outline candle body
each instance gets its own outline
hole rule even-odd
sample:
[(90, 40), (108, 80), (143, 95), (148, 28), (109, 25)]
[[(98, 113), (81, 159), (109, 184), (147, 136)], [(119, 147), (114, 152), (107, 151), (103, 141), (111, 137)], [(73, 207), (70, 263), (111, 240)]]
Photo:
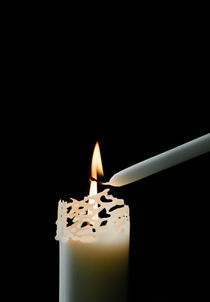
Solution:
[(127, 301), (128, 271), (129, 249), (129, 229), (127, 229), (127, 234), (123, 234), (123, 240), (120, 240), (108, 242), (101, 240), (98, 242), (82, 242), (73, 240), (70, 238), (66, 241), (60, 241), (60, 302), (103, 302), (107, 301), (112, 302), (120, 301), (123, 302)]
[[(58, 209), (57, 230), (56, 240), (59, 240), (59, 246), (60, 250), (59, 255), (60, 260), (59, 285), (59, 302), (115, 302), (119, 301), (123, 302), (127, 301), (128, 273), (130, 229), (129, 208), (122, 199), (118, 199), (108, 194), (109, 188), (102, 192), (91, 196), (85, 197), (81, 202), (74, 199), (69, 203), (63, 201), (59, 201)], [(72, 223), (69, 226), (69, 219)], [(89, 204), (89, 200), (94, 201)], [(97, 207), (94, 206), (97, 202)]]
[(138, 163), (119, 172), (113, 175), (107, 184), (114, 186), (122, 186), (136, 181), (178, 164), (196, 157), (210, 151), (210, 134), (208, 134), (203, 136), (182, 145), (170, 150)]

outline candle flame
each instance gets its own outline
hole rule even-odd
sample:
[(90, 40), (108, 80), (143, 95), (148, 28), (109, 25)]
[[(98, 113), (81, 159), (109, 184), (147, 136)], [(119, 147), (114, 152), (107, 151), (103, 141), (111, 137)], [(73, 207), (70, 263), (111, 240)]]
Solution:
[[(97, 175), (101, 175), (102, 176), (104, 175), (103, 170), (102, 161), (100, 151), (99, 144), (97, 141), (94, 148), (92, 159), (91, 170), (91, 177), (92, 177), (97, 180)], [(90, 184), (90, 188), (89, 195), (92, 195), (97, 194), (97, 182), (93, 181)]]
[[(96, 142), (95, 147), (93, 153), (91, 167), (91, 177), (92, 177), (97, 180), (97, 175), (101, 175), (102, 176), (104, 175), (103, 170), (102, 161), (100, 151), (99, 144), (100, 143)], [(90, 185), (89, 195), (93, 195), (97, 194), (97, 183), (96, 181), (92, 181), (91, 180)], [(95, 200), (91, 199), (89, 199), (89, 203), (91, 204), (95, 203)], [(98, 208), (97, 202), (93, 207), (94, 209)], [(94, 219), (98, 219), (98, 215), (96, 215), (92, 218)], [(87, 213), (91, 214), (90, 211)]]

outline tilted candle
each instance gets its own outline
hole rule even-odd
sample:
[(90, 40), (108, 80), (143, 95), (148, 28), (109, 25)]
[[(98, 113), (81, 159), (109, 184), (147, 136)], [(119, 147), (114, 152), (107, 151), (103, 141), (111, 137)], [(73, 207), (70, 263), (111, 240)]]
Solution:
[(108, 183), (102, 183), (105, 185), (118, 186), (122, 186), (136, 181), (178, 164), (201, 155), (210, 151), (210, 133), (200, 137), (182, 145), (143, 161), (121, 171), (113, 175)]

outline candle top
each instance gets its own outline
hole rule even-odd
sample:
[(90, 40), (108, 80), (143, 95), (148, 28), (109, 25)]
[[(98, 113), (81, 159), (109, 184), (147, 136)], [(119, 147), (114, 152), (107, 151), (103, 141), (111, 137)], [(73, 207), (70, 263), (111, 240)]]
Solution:
[[(56, 239), (64, 241), (70, 239), (85, 242), (101, 241), (102, 237), (109, 241), (113, 239), (116, 232), (118, 233), (117, 238), (120, 238), (119, 233), (124, 231), (129, 225), (129, 207), (125, 204), (123, 199), (118, 199), (109, 194), (109, 189), (105, 189), (104, 191), (97, 194), (86, 197), (81, 201), (71, 198), (71, 202), (59, 201), (58, 207), (57, 232)], [(92, 202), (89, 203), (90, 198)]]

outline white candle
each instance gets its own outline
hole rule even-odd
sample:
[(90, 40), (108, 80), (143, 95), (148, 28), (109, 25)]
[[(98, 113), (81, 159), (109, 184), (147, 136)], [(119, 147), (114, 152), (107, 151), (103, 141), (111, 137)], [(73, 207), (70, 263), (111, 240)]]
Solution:
[[(63, 202), (59, 201), (56, 239), (59, 240), (60, 248), (60, 269), (59, 302), (109, 302), (126, 301), (127, 288), (129, 249), (130, 224), (129, 217), (129, 207), (125, 205), (123, 200), (115, 198), (108, 194), (108, 189), (98, 194), (86, 197), (83, 201), (79, 201), (72, 199), (72, 203)], [(100, 218), (100, 211), (106, 211), (106, 217)], [(73, 219), (73, 224), (68, 226), (68, 219)], [(102, 197), (111, 201), (109, 202), (101, 202)], [(93, 206), (97, 203), (98, 207)], [(91, 203), (88, 202), (91, 198)]]
[(122, 186), (136, 181), (178, 164), (201, 155), (210, 151), (210, 134), (207, 134), (189, 142), (170, 150), (148, 159), (136, 164), (121, 171), (117, 173), (112, 176), (108, 183), (103, 183), (105, 184), (115, 186)]

